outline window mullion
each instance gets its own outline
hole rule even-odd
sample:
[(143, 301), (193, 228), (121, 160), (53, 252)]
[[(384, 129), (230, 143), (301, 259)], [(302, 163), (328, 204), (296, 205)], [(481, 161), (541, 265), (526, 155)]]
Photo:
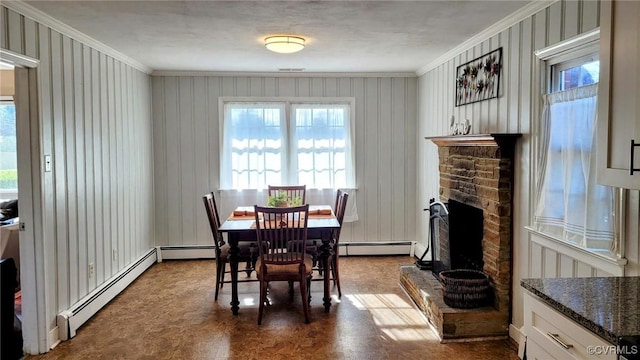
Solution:
[(284, 155), (283, 164), (283, 176), (282, 181), (284, 185), (294, 185), (295, 181), (292, 180), (293, 164), (293, 145), (294, 139), (292, 138), (294, 133), (291, 128), (295, 125), (292, 119), (293, 113), (290, 102), (284, 102), (285, 110), (285, 115), (283, 127), (284, 134), (283, 135), (283, 157)]

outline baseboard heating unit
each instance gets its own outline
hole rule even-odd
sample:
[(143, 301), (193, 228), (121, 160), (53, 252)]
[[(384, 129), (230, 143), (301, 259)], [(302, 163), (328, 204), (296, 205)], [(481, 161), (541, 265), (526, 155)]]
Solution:
[(95, 314), (110, 301), (114, 298), (145, 271), (155, 263), (157, 259), (157, 248), (152, 248), (137, 260), (90, 293), (81, 299), (69, 309), (62, 312), (57, 315), (57, 325), (59, 329), (60, 340), (67, 340), (74, 337), (78, 328)]
[(412, 242), (408, 241), (399, 241), (395, 242), (350, 242), (340, 243), (340, 247), (339, 252), (340, 256), (357, 256), (361, 255), (365, 256), (372, 255), (410, 255), (412, 248)]
[(182, 246), (157, 246), (158, 254), (158, 262), (165, 260), (192, 259), (215, 259), (215, 247), (212, 245), (184, 245)]

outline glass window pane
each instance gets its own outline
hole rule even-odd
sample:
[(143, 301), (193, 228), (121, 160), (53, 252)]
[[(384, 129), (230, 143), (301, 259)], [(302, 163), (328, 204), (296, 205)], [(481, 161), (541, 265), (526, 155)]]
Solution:
[(560, 91), (578, 87), (598, 83), (599, 79), (599, 61), (597, 60), (559, 70), (557, 88), (555, 91)]
[[(292, 104), (289, 112), (286, 103), (228, 102), (225, 106), (223, 129), (220, 182), (222, 188), (242, 188), (263, 189), (269, 184), (296, 183), (305, 184), (310, 188), (331, 188), (338, 184), (344, 187), (353, 187), (355, 182), (352, 178), (347, 182), (347, 176), (353, 177), (349, 115), (349, 104)], [(285, 114), (290, 114), (290, 119), (285, 119)]]
[[(297, 155), (297, 161), (298, 181), (305, 184), (309, 187), (322, 188), (331, 188), (339, 184), (344, 187), (346, 183), (347, 165), (344, 156), (349, 123), (348, 118), (348, 106), (339, 104), (298, 104), (294, 106), (295, 128), (295, 147), (294, 151)], [(335, 159), (339, 153), (343, 160), (337, 163)]]
[(14, 191), (18, 189), (17, 178), (17, 155), (16, 132), (16, 128), (15, 107), (13, 102), (4, 102), (0, 104), (0, 190), (10, 190)]
[[(275, 177), (279, 183), (282, 170), (281, 166), (284, 107), (281, 103), (248, 103), (225, 103), (224, 136), (224, 143), (231, 146), (223, 146), (221, 166), (221, 186), (239, 189), (253, 189), (264, 188), (265, 184), (272, 183)], [(233, 174), (229, 179), (229, 174)]]

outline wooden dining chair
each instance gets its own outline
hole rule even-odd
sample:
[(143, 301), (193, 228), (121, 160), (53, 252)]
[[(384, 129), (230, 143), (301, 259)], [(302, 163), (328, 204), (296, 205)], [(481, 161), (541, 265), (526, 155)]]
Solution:
[(267, 286), (269, 282), (276, 281), (298, 282), (302, 299), (303, 309), (306, 323), (310, 323), (309, 314), (309, 291), (313, 264), (311, 258), (306, 254), (307, 226), (309, 204), (301, 206), (280, 208), (255, 206), (256, 233), (258, 242), (259, 256), (256, 266), (256, 271), (260, 284), (260, 298), (258, 320), (258, 325), (261, 325), (265, 304), (267, 300)]
[[(229, 263), (229, 254), (230, 246), (225, 242), (222, 234), (219, 230), (220, 222), (215, 198), (213, 193), (208, 193), (203, 196), (203, 200), (214, 242), (216, 261), (216, 288), (214, 298), (217, 302), (219, 291), (223, 286), (224, 283), (230, 283), (230, 280), (224, 280), (225, 274), (231, 272), (226, 270), (226, 264)], [(246, 272), (249, 277), (254, 269), (257, 260), (258, 252), (256, 247), (249, 244), (239, 244), (239, 251), (238, 262), (246, 262), (246, 266), (244, 270), (239, 270), (239, 272)]]
[(286, 193), (289, 199), (294, 199), (298, 197), (301, 199), (301, 205), (306, 204), (306, 185), (288, 186), (276, 186), (268, 185), (268, 196), (275, 197), (279, 195), (280, 191), (282, 191)]
[(334, 230), (331, 238), (332, 254), (330, 261), (331, 273), (334, 284), (338, 289), (338, 293), (340, 298), (342, 297), (339, 273), (339, 241), (348, 199), (348, 193), (342, 190), (338, 189), (337, 192), (335, 207), (335, 214), (340, 226), (340, 227)]

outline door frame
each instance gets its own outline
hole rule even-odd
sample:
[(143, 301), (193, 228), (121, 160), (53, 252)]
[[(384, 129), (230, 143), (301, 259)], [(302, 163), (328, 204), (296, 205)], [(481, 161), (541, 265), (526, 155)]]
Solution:
[(40, 87), (39, 60), (4, 49), (0, 49), (0, 61), (14, 66), (15, 89), (14, 101), (16, 108), (16, 126), (18, 166), (18, 194), (20, 210), (20, 265), (23, 319), (22, 323), (23, 343), (23, 351), (29, 354), (45, 353), (51, 348), (47, 319), (53, 318), (47, 313), (48, 293), (47, 288), (53, 285), (46, 283), (45, 272), (47, 261), (43, 230), (43, 199), (42, 138), (40, 128), (41, 119), (40, 112)]

